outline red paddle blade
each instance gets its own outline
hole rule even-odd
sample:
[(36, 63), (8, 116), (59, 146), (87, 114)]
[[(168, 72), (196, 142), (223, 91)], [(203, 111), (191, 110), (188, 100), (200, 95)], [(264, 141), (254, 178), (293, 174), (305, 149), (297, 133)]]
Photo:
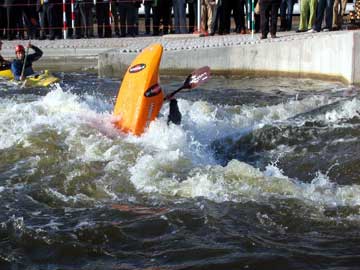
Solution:
[(185, 88), (191, 89), (196, 87), (201, 84), (209, 80), (210, 78), (210, 69), (208, 66), (204, 66), (194, 71), (189, 75), (184, 84)]

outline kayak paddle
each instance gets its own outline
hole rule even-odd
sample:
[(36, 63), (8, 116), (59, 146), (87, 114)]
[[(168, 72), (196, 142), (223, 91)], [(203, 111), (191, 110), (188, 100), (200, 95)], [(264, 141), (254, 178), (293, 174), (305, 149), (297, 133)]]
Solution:
[[(29, 45), (26, 50), (25, 57), (24, 56), (24, 61), (21, 74), (20, 78), (23, 78), (26, 64), (27, 58), (29, 51)], [(25, 79), (20, 87), (20, 88), (24, 88), (26, 85), (26, 77)]]
[(192, 89), (205, 82), (209, 80), (210, 78), (210, 68), (207, 66), (205, 66), (195, 70), (190, 74), (188, 76), (181, 87), (169, 94), (164, 98), (164, 100), (168, 100), (172, 98), (175, 94), (184, 89)]

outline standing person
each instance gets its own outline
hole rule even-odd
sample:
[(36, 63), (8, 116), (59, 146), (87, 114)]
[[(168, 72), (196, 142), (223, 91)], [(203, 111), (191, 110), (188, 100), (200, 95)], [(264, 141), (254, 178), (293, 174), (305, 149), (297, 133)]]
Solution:
[(61, 18), (62, 10), (61, 12), (62, 6), (62, 0), (44, 0), (44, 4), (43, 6), (45, 15), (48, 23), (49, 31), (49, 38), (50, 40), (54, 40), (56, 38), (61, 38), (62, 33), (61, 29), (62, 27)]
[(168, 34), (169, 32), (170, 18), (170, 12), (169, 14), (170, 8), (170, 0), (154, 0), (153, 11), (154, 11), (153, 24), (153, 36), (154, 34), (156, 36), (160, 34), (160, 21), (162, 18), (163, 30), (163, 34)]
[[(333, 30), (340, 30), (342, 27), (343, 21), (343, 17), (345, 14), (346, 10), (347, 0), (336, 0), (334, 1), (333, 12), (333, 24), (332, 26)], [(340, 5), (340, 9), (339, 7)]]
[(23, 7), (23, 16), (27, 29), (27, 34), (28, 38), (33, 39), (38, 38), (39, 36), (39, 22), (38, 18), (39, 18), (37, 10), (37, 0), (27, 0)]
[(120, 29), (121, 37), (126, 37), (124, 36), (129, 35), (134, 37), (136, 33), (136, 8), (135, 3), (133, 3), (128, 0), (119, 0), (119, 5), (120, 25)]
[(280, 6), (280, 31), (291, 31), (292, 25), (293, 8), (294, 4), (294, 0), (282, 0)]
[[(14, 76), (15, 81), (16, 80), (25, 80), (26, 76), (28, 76), (34, 74), (34, 71), (32, 67), (32, 63), (37, 60), (40, 59), (43, 53), (39, 48), (33, 45), (29, 42), (27, 48), (32, 48), (35, 52), (32, 54), (27, 55), (26, 60), (25, 57), (25, 48), (21, 45), (17, 45), (15, 49), (16, 58), (12, 61), (11, 66), (11, 70)], [(22, 75), (23, 68), (24, 66), (24, 71)]]
[(150, 35), (151, 23), (151, 13), (153, 2), (153, 0), (143, 0), (144, 9), (145, 13), (145, 31), (146, 35)]
[(201, 3), (201, 32), (205, 33), (206, 36), (208, 34), (213, 35), (213, 26), (212, 28), (213, 17), (215, 13), (216, 5), (216, 1), (214, 0), (202, 0)]
[(113, 0), (111, 3), (111, 7), (114, 23), (114, 31), (116, 36), (119, 37), (120, 37), (120, 20), (119, 5), (119, 1), (117, 0)]
[(174, 13), (174, 22), (175, 34), (183, 34), (187, 33), (186, 27), (187, 29), (186, 20), (186, 5), (185, 0), (172, 0)]
[(211, 28), (210, 35), (215, 35), (215, 34), (218, 30), (219, 26), (219, 22), (221, 15), (221, 5), (222, 1), (220, 0), (216, 0), (216, 4), (214, 8), (214, 11), (212, 17), (211, 24)]
[(5, 34), (6, 24), (6, 9), (4, 5), (5, 1), (4, 0), (0, 0), (0, 38), (3, 38)]
[(330, 31), (332, 30), (333, 16), (333, 10), (334, 0), (319, 0), (318, 2), (315, 22), (311, 30), (307, 31), (310, 33), (320, 32), (321, 30), (323, 20), (325, 14), (325, 27), (322, 31)]
[(76, 0), (77, 9), (77, 15), (78, 15), (81, 27), (79, 32), (82, 33), (79, 35), (86, 38), (90, 38), (94, 36), (93, 33), (93, 26), (92, 13), (93, 1), (85, 0)]
[(40, 31), (40, 35), (39, 39), (41, 40), (46, 39), (46, 37), (49, 33), (49, 31), (48, 26), (49, 26), (46, 14), (46, 10), (45, 5), (49, 4), (48, 3), (48, 0), (37, 0), (36, 9), (37, 12), (39, 17)]
[[(10, 67), (10, 62), (4, 59), (0, 53), (0, 69), (0, 70), (9, 69)], [(1, 53), (2, 48), (2, 44), (3, 44), (1, 40), (0, 41), (0, 51)]]
[(96, 4), (96, 16), (97, 20), (98, 34), (99, 38), (108, 37), (106, 38), (111, 37), (112, 33), (111, 32), (110, 20), (109, 15), (109, 9), (110, 7), (109, 0), (98, 0)]
[(197, 0), (186, 0), (187, 6), (188, 4), (189, 22), (189, 26), (188, 31), (189, 33), (193, 33), (196, 32), (196, 23), (197, 5)]
[(15, 7), (19, 3), (15, 0), (5, 0), (4, 5), (6, 8), (6, 31), (7, 39), (9, 40), (13, 40), (16, 36), (17, 32), (16, 28), (17, 28), (18, 21), (20, 21), (21, 17), (21, 9)]
[[(270, 30), (271, 38), (276, 38), (278, 12), (280, 4), (280, 0), (261, 0), (260, 3), (260, 18), (261, 30), (262, 36), (261, 34), (261, 39), (266, 39), (269, 32), (269, 21), (270, 23)], [(271, 22), (270, 19), (270, 15), (271, 17)]]
[(236, 32), (242, 34), (246, 34), (245, 17), (245, 9), (246, 1), (244, 0), (236, 0), (233, 5), (233, 15), (235, 20), (236, 26)]
[(313, 26), (315, 22), (316, 17), (317, 1), (318, 0), (301, 0), (300, 13), (300, 18), (299, 29), (295, 32), (305, 32), (312, 29)]
[(133, 31), (132, 35), (131, 33), (129, 34), (133, 36), (133, 37), (139, 34), (139, 9), (141, 6), (142, 0), (133, 0), (132, 6), (133, 22)]

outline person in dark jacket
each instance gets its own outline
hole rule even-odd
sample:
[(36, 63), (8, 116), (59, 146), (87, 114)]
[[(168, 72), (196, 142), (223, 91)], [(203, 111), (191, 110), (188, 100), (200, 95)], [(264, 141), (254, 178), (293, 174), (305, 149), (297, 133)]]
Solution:
[[(25, 48), (21, 45), (17, 45), (15, 49), (16, 58), (12, 61), (11, 66), (11, 70), (14, 76), (15, 81), (16, 80), (25, 80), (26, 76), (29, 76), (35, 73), (32, 67), (32, 63), (37, 60), (40, 59), (43, 53), (39, 48), (33, 45), (29, 42), (28, 46), (26, 47), (33, 49), (35, 52), (32, 54), (30, 54), (25, 57)], [(24, 68), (24, 72), (22, 72), (23, 70), (23, 66)]]
[(177, 101), (175, 98), (171, 98), (170, 100), (169, 109), (169, 113), (167, 123), (168, 124), (172, 123), (176, 125), (180, 125), (181, 124), (182, 116), (180, 110), (179, 110)]

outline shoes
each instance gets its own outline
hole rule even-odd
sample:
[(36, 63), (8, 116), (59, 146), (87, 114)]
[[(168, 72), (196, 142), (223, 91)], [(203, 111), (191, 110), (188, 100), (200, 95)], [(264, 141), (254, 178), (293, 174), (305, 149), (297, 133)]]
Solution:
[(276, 34), (271, 34), (271, 38), (273, 39), (277, 38)]
[(325, 32), (329, 32), (331, 30), (329, 28), (325, 28), (321, 31)]
[(244, 30), (243, 28), (240, 32), (240, 34), (246, 34), (245, 28)]
[(267, 36), (262, 35), (260, 38), (261, 39), (267, 39)]
[(300, 29), (296, 30), (296, 33), (306, 32), (306, 30), (303, 30)]
[(316, 33), (319, 32), (314, 29), (311, 29), (306, 32), (308, 33)]

